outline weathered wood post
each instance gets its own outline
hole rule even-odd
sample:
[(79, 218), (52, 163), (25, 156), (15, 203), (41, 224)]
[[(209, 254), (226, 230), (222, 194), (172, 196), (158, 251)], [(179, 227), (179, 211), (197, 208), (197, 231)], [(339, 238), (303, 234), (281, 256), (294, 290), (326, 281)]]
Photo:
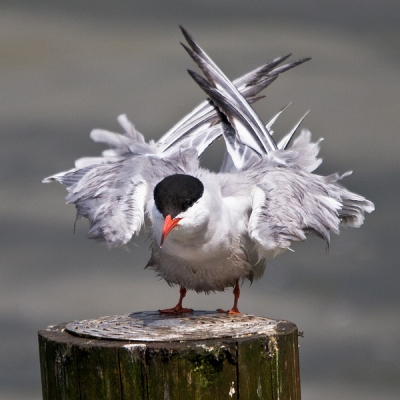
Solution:
[(243, 399), (300, 399), (300, 387), (297, 327), (290, 322), (273, 320), (244, 314), (232, 316), (212, 312), (198, 311), (193, 314), (165, 316), (155, 312), (145, 312), (87, 320), (47, 327), (39, 332), (39, 342), (43, 400), (77, 400), (186, 399), (190, 400)]

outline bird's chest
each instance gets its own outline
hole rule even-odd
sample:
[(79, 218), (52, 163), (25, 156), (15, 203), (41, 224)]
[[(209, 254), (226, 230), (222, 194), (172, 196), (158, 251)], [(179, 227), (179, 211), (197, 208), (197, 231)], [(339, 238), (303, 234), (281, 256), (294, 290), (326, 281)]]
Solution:
[(172, 231), (163, 245), (162, 252), (173, 257), (177, 257), (188, 262), (205, 262), (214, 260), (222, 257), (226, 257), (232, 249), (231, 237), (217, 230), (211, 229), (207, 226), (200, 231), (192, 232), (187, 229), (181, 229), (179, 226)]
[(160, 261), (157, 268), (158, 273), (169, 282), (178, 284), (187, 288), (199, 291), (205, 291), (224, 290), (225, 287), (233, 286), (237, 279), (244, 278), (249, 275), (251, 267), (247, 259), (247, 254), (243, 248), (240, 238), (240, 236), (230, 235), (223, 231), (217, 230), (211, 236), (209, 228), (204, 235), (180, 235), (178, 230), (168, 237), (160, 251)]

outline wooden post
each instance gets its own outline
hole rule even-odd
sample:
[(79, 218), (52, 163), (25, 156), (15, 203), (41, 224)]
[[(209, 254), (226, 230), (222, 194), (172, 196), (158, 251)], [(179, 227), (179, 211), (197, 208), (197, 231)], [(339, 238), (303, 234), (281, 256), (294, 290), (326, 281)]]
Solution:
[(39, 342), (43, 400), (118, 400), (203, 399), (281, 399), (300, 400), (300, 387), (297, 327), (293, 323), (246, 315), (230, 316), (223, 314), (198, 311), (190, 315), (166, 316), (153, 312), (147, 312), (82, 321), (47, 327), (39, 332)]

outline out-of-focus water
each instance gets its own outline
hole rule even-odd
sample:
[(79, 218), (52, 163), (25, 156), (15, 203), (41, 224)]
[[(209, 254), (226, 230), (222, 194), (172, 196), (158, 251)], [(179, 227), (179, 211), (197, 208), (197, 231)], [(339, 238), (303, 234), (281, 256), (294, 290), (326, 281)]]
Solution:
[[(148, 138), (157, 138), (205, 97), (185, 71), (195, 66), (178, 43), (182, 40), (178, 25), (183, 24), (232, 79), (273, 58), (293, 51), (295, 57), (311, 56), (314, 60), (285, 74), (264, 93), (268, 96), (255, 107), (265, 121), (290, 101), (294, 102), (275, 126), (277, 134), (286, 132), (307, 110), (312, 109), (303, 126), (311, 129), (315, 138), (323, 136), (321, 173), (355, 171), (344, 184), (374, 201), (377, 208), (360, 230), (346, 230), (338, 237), (333, 237), (328, 255), (323, 242), (315, 238), (294, 247), (297, 252), (285, 254), (271, 262), (264, 277), (250, 287), (244, 284), (239, 306), (245, 312), (293, 321), (306, 335), (300, 341), (303, 399), (393, 399), (400, 389), (400, 352), (398, 344), (400, 296), (398, 259), (399, 191), (400, 54), (398, 50), (400, 7), (396, 1), (305, 1), (300, 2), (262, 1), (151, 1), (87, 2), (20, 1), (4, 1), (0, 12), (0, 111), (1, 153), (0, 330), (0, 399), (40, 399), (40, 380), (36, 331), (47, 325), (83, 318), (161, 308), (176, 301), (178, 291), (154, 277), (152, 272), (142, 270), (149, 256), (145, 236), (135, 239), (128, 251), (121, 249), (109, 250), (86, 238), (87, 222), (79, 221), (74, 235), (74, 206), (64, 206), (65, 189), (61, 185), (41, 185), (41, 178), (71, 167), (76, 157), (98, 154), (103, 147), (90, 141), (89, 131), (96, 126), (118, 131), (116, 117), (124, 112)], [(186, 305), (200, 310), (231, 306), (231, 292), (207, 296), (189, 293)], [(221, 145), (210, 150), (206, 164), (217, 168)]]

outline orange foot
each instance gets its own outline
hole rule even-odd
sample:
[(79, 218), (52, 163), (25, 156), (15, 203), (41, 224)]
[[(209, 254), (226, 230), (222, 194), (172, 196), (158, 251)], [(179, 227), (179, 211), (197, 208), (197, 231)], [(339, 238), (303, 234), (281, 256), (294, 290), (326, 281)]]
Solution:
[(241, 314), (241, 312), (239, 311), (237, 306), (239, 297), (240, 297), (240, 292), (239, 283), (237, 279), (236, 282), (233, 292), (234, 296), (234, 304), (232, 308), (228, 311), (227, 311), (220, 309), (217, 310), (218, 313), (225, 313), (229, 315), (234, 315)]
[(193, 311), (193, 309), (188, 308), (184, 308), (181, 306), (178, 305), (174, 307), (173, 308), (160, 310), (159, 311), (160, 314), (175, 314), (188, 313), (192, 313)]
[(193, 309), (186, 308), (182, 307), (182, 303), (183, 299), (186, 295), (187, 291), (187, 289), (181, 286), (180, 291), (180, 295), (179, 300), (176, 306), (172, 308), (168, 309), (159, 310), (160, 314), (173, 314), (192, 313)]
[(219, 313), (224, 313), (230, 315), (234, 315), (241, 314), (241, 312), (236, 308), (238, 307), (235, 307), (227, 311), (222, 309), (217, 309), (216, 311)]

